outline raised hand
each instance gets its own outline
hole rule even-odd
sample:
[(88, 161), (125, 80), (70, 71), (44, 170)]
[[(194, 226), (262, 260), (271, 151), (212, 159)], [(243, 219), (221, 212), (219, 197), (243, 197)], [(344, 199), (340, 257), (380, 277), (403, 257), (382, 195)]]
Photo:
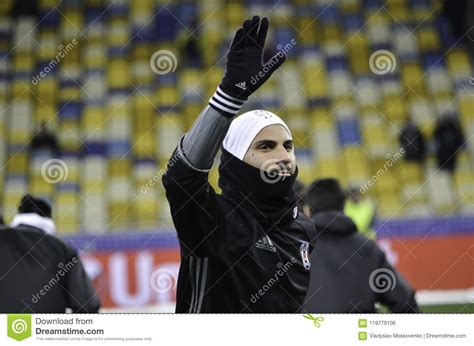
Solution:
[(272, 74), (285, 60), (285, 55), (280, 52), (276, 54), (266, 62), (263, 61), (263, 56), (265, 43), (269, 25), (269, 20), (265, 17), (261, 19), (259, 16), (254, 16), (251, 20), (247, 19), (236, 33), (227, 55), (226, 70), (222, 81), (215, 95), (211, 98), (210, 103), (213, 107), (231, 114), (236, 114), (244, 102), (253, 93), (270, 78)]

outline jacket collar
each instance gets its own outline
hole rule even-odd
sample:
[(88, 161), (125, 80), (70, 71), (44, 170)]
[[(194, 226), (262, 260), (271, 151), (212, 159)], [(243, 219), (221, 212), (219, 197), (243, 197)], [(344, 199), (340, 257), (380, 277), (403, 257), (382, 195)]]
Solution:
[(21, 225), (25, 225), (37, 228), (43, 231), (48, 234), (52, 235), (56, 233), (56, 228), (54, 223), (52, 219), (45, 217), (39, 215), (35, 213), (20, 213), (20, 214), (15, 215), (10, 227), (16, 227)]
[(281, 178), (277, 177), (267, 177), (265, 172), (248, 164), (222, 149), (221, 162), (219, 168), (219, 185), (222, 190), (222, 194), (226, 199), (230, 200), (235, 204), (237, 208), (243, 208), (255, 217), (260, 223), (274, 225), (286, 224), (297, 218), (298, 212), (296, 204), (297, 200), (293, 188), (298, 172), (297, 168), (294, 174), (288, 177)]

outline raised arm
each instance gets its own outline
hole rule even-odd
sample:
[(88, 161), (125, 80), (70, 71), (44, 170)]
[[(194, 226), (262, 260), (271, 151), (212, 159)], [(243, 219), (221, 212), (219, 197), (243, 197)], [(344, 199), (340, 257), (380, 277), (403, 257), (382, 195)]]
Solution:
[(226, 70), (223, 78), (215, 93), (209, 101), (209, 105), (201, 113), (190, 130), (181, 142), (180, 150), (187, 163), (197, 170), (209, 170), (212, 165), (215, 156), (225, 136), (233, 118), (238, 112), (250, 95), (258, 89), (285, 60), (284, 54), (278, 53), (271, 58), (267, 63), (263, 63), (263, 54), (269, 23), (266, 17), (260, 20), (259, 16), (255, 16), (251, 19), (246, 20), (243, 25), (236, 33), (227, 55)]
[(183, 137), (168, 163), (167, 171), (163, 178), (163, 183), (170, 206), (173, 220), (181, 242), (186, 247), (192, 249), (210, 239), (209, 235), (217, 229), (223, 220), (214, 191), (208, 182), (208, 172), (221, 145), (233, 118), (238, 112), (250, 95), (258, 89), (285, 60), (284, 54), (278, 53), (267, 62), (263, 63), (263, 52), (269, 24), (268, 19), (255, 16), (251, 19), (246, 20), (243, 25), (236, 33), (227, 55), (226, 69), (225, 74), (216, 91), (209, 101), (209, 105), (202, 111), (187, 134)]

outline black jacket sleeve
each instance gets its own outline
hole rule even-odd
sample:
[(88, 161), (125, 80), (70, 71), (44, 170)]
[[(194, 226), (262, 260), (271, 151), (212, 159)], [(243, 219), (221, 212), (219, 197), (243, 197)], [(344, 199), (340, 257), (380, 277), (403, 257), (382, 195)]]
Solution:
[(388, 288), (390, 288), (379, 294), (379, 302), (382, 304), (387, 306), (392, 313), (416, 313), (420, 312), (419, 308), (415, 299), (415, 292), (408, 283), (397, 270), (388, 263), (384, 254), (381, 254), (379, 268), (384, 268), (394, 274), (395, 281), (393, 285)]
[(100, 302), (93, 287), (91, 282), (84, 269), (81, 261), (76, 251), (72, 250), (70, 252), (70, 256), (67, 261), (63, 265), (62, 270), (68, 271), (65, 277), (65, 287), (63, 287), (65, 294), (69, 301), (68, 305), (72, 310), (72, 312), (89, 313), (95, 313), (99, 311), (100, 306)]
[(162, 181), (166, 192), (166, 196), (169, 203), (173, 221), (177, 232), (180, 243), (186, 252), (199, 256), (211, 252), (213, 248), (218, 246), (217, 242), (223, 220), (222, 213), (218, 200), (217, 195), (208, 182), (208, 172), (199, 171), (191, 167), (184, 160), (176, 150), (168, 163), (167, 171), (163, 176)]

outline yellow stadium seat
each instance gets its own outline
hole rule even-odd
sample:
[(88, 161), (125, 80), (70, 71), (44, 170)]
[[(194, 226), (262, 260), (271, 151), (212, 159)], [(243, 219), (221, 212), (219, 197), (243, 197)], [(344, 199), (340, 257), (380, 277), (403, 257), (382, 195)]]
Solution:
[(403, 85), (405, 85), (407, 94), (415, 96), (424, 96), (423, 73), (421, 67), (417, 64), (405, 64), (401, 69)]
[(155, 151), (155, 138), (153, 132), (148, 132), (150, 133), (136, 134), (134, 142), (132, 147), (135, 155), (140, 158), (152, 158)]
[(109, 162), (108, 167), (109, 171), (109, 175), (114, 176), (129, 176), (130, 174), (131, 166), (130, 168), (130, 163), (128, 160), (124, 159), (111, 159)]
[(421, 164), (413, 162), (401, 161), (400, 164), (400, 172), (402, 180), (404, 184), (421, 184), (423, 179), (423, 173)]
[(466, 124), (474, 120), (474, 97), (468, 94), (464, 94), (466, 95), (461, 95), (458, 100), (460, 116), (461, 121), (465, 124)]
[(5, 16), (9, 14), (10, 9), (11, 9), (13, 4), (13, 0), (8, 0), (0, 2), (0, 15), (5, 15)]
[(112, 231), (122, 230), (126, 229), (130, 226), (130, 204), (127, 202), (111, 202), (108, 207), (109, 223), (109, 229)]
[(51, 195), (54, 191), (54, 185), (46, 181), (40, 176), (35, 176), (37, 177), (31, 177), (30, 180), (30, 185), (29, 189), (30, 193), (36, 196), (47, 196)]
[(319, 176), (324, 177), (334, 177), (339, 175), (339, 170), (341, 169), (340, 162), (337, 161), (337, 159), (321, 159), (316, 162), (316, 169), (319, 174)]
[(12, 83), (12, 88), (11, 86), (12, 94), (12, 98), (16, 100), (27, 98), (28, 98), (30, 93), (30, 89), (33, 87), (30, 80), (14, 80)]
[(156, 93), (157, 99), (157, 105), (160, 106), (173, 106), (177, 104), (179, 100), (180, 97), (175, 86), (164, 86), (160, 88), (159, 88)]
[(384, 103), (383, 109), (383, 113), (387, 120), (396, 126), (401, 127), (403, 121), (406, 120), (407, 111), (406, 110), (406, 104), (402, 98), (394, 96), (390, 96), (392, 97), (387, 97)]
[(420, 42), (420, 47), (423, 52), (434, 52), (439, 50), (440, 49), (440, 45), (439, 36), (435, 30), (433, 29), (422, 29), (417, 32), (418, 38), (419, 44)]
[(451, 73), (458, 75), (464, 76), (464, 78), (468, 78), (465, 76), (470, 76), (471, 72), (471, 67), (469, 57), (466, 51), (459, 49), (454, 49), (448, 53), (446, 59), (447, 57), (447, 65)]
[(30, 55), (22, 54), (15, 54), (13, 60), (13, 67), (14, 71), (19, 72), (29, 72), (33, 70), (35, 62), (34, 60), (34, 56)]
[(128, 63), (123, 59), (113, 59), (109, 64), (107, 68), (107, 77), (108, 83), (111, 88), (126, 88), (131, 86), (129, 81), (130, 77), (128, 71)]
[(232, 27), (236, 27), (240, 26), (243, 21), (246, 17), (246, 10), (242, 3), (236, 2), (238, 1), (229, 2), (226, 7), (226, 11), (225, 11), (227, 19), (228, 25)]
[(360, 11), (361, 2), (360, 1), (346, 0), (342, 0), (341, 3), (341, 10), (344, 12), (351, 13), (355, 13)]
[(138, 227), (140, 229), (153, 227), (157, 223), (158, 211), (158, 202), (156, 194), (151, 191), (145, 194), (138, 195), (131, 207), (133, 214), (134, 218), (134, 222)]
[(28, 161), (28, 156), (27, 152), (21, 152), (17, 153), (13, 154), (15, 155), (10, 156), (7, 162), (6, 167), (7, 172), (11, 175), (15, 175), (19, 176), (24, 175), (27, 170), (29, 159)]
[(333, 42), (337, 42), (341, 41), (342, 37), (341, 31), (339, 26), (335, 24), (333, 25), (329, 24), (327, 25), (326, 25), (322, 28), (323, 40), (324, 43)]
[(391, 194), (383, 195), (379, 197), (378, 201), (380, 202), (376, 204), (377, 212), (377, 216), (385, 218), (395, 218), (401, 215), (403, 210), (402, 205), (397, 195)]
[(369, 70), (369, 63), (368, 44), (367, 37), (360, 33), (354, 34), (356, 35), (351, 35), (348, 41), (348, 53), (350, 61), (351, 70), (355, 75), (367, 74)]
[(108, 41), (109, 45), (118, 47), (122, 47), (126, 46), (129, 42), (130, 38), (129, 34), (130, 30), (128, 22), (121, 18), (115, 17), (111, 19), (109, 30)]
[(97, 44), (87, 41), (83, 43), (84, 45), (83, 51), (84, 53), (84, 63), (86, 68), (91, 69), (102, 69), (105, 67), (107, 60), (106, 47), (103, 46), (103, 44)]
[(104, 112), (102, 107), (98, 106), (92, 106), (88, 107), (85, 107), (81, 121), (81, 126), (84, 131), (88, 134), (88, 139), (95, 138), (99, 135), (99, 139), (103, 137), (103, 133), (105, 122)]

